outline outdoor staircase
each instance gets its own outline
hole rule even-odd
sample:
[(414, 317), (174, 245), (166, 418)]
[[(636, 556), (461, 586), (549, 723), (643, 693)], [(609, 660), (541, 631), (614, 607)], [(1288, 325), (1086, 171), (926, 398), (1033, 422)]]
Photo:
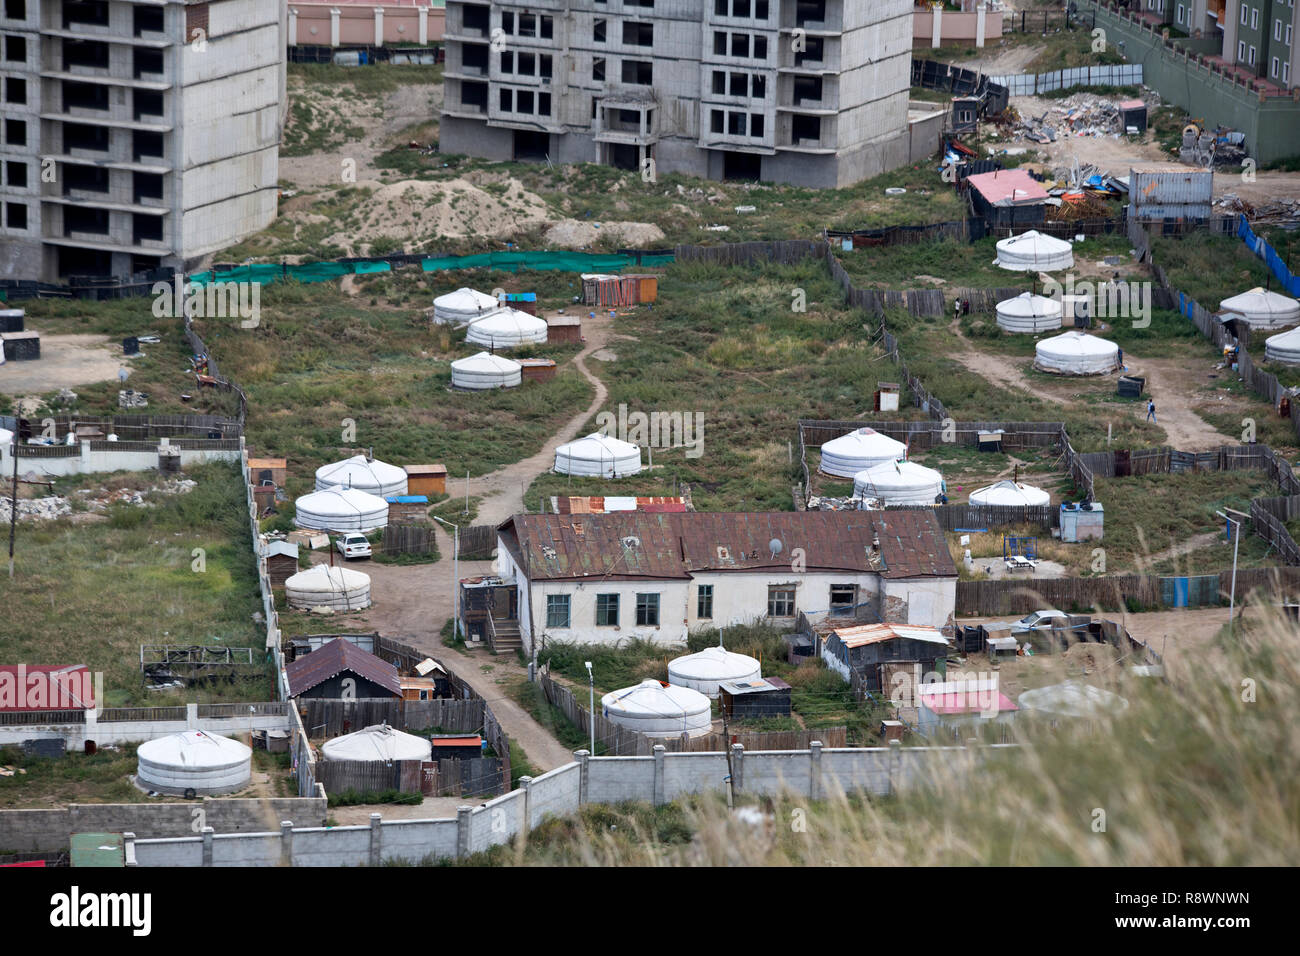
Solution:
[(489, 615), (487, 619), (488, 625), (486, 632), (489, 648), (493, 654), (510, 653), (522, 649), (522, 636), (517, 621), (503, 620), (499, 621), (494, 619)]

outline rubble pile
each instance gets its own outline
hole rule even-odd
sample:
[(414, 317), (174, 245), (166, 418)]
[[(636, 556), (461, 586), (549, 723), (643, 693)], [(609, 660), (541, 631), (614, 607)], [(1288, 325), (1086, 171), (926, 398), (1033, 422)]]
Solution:
[[(119, 503), (142, 507), (153, 507), (146, 497), (151, 494), (187, 494), (197, 486), (197, 481), (185, 478), (172, 478), (158, 485), (143, 489), (116, 489), (111, 492), (102, 487), (95, 489), (79, 489), (70, 497), (52, 495), (39, 498), (18, 500), (18, 520), (30, 519), (39, 521), (53, 520), (72, 513), (74, 498), (85, 506), (86, 511), (97, 513), (105, 512), (112, 504)], [(0, 498), (0, 524), (10, 520), (10, 498)]]
[(1300, 219), (1300, 199), (1286, 198), (1278, 198), (1261, 205), (1255, 205), (1233, 193), (1226, 193), (1214, 200), (1214, 205), (1225, 212), (1245, 214), (1248, 219), (1276, 219), (1293, 220)]
[(1213, 131), (1203, 129), (1191, 123), (1184, 131), (1179, 154), (1180, 162), (1201, 167), (1222, 166), (1239, 166), (1247, 157), (1243, 133), (1220, 127)]
[(119, 390), (118, 397), (118, 406), (125, 409), (134, 408), (147, 407), (148, 403), (147, 395), (130, 389)]
[(1117, 138), (1124, 132), (1119, 108), (1115, 102), (1088, 93), (1078, 93), (1070, 96), (1040, 115), (1021, 116), (1012, 130), (1020, 136), (1033, 142), (1046, 143), (1073, 136), (1112, 136)]

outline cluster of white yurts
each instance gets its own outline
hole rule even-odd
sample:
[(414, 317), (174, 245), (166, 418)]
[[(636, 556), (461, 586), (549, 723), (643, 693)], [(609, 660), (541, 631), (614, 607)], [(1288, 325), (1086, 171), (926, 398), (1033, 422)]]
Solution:
[(854, 498), (859, 500), (862, 506), (913, 505), (933, 505), (946, 490), (943, 476), (937, 471), (907, 460), (907, 445), (867, 426), (821, 444), (821, 470), (825, 475), (854, 479)]
[(720, 646), (675, 658), (668, 665), (668, 684), (650, 678), (632, 686), (603, 695), (601, 699), (602, 715), (616, 724), (647, 736), (660, 738), (691, 737), (710, 732), (712, 725), (711, 699), (719, 696), (719, 685), (726, 682), (761, 679), (761, 665), (755, 658), (729, 651)]
[(316, 491), (296, 499), (294, 523), (301, 528), (333, 532), (369, 532), (386, 526), (388, 519), (387, 497), (406, 495), (408, 488), (407, 474), (404, 469), (364, 455), (359, 455), (320, 467), (316, 473)]
[(434, 299), (433, 321), (437, 324), (468, 328), (466, 341), (496, 349), (508, 349), (547, 341), (547, 326), (545, 321), (505, 305), (492, 296), (467, 288), (462, 288)]
[(1252, 329), (1271, 330), (1294, 326), (1288, 330), (1268, 337), (1265, 341), (1265, 361), (1291, 365), (1300, 365), (1300, 300), (1266, 289), (1258, 287), (1221, 301), (1218, 316), (1223, 321), (1235, 321)]

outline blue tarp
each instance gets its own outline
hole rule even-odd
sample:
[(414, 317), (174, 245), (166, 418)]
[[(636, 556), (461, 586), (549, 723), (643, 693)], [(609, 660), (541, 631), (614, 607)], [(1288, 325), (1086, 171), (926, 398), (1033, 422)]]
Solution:
[(1266, 240), (1256, 235), (1250, 227), (1246, 216), (1242, 215), (1239, 222), (1238, 235), (1252, 252), (1265, 262), (1269, 269), (1290, 295), (1300, 297), (1300, 278), (1292, 274), (1286, 264)]

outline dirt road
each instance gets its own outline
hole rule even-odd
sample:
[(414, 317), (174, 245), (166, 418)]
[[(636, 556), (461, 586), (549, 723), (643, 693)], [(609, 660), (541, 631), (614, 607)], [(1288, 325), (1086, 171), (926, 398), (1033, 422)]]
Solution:
[(129, 367), (129, 361), (122, 356), (120, 343), (115, 344), (105, 336), (90, 334), (42, 334), (40, 338), (40, 359), (36, 361), (8, 361), (0, 367), (0, 393), (12, 395), (34, 395), (115, 379), (121, 367)]

